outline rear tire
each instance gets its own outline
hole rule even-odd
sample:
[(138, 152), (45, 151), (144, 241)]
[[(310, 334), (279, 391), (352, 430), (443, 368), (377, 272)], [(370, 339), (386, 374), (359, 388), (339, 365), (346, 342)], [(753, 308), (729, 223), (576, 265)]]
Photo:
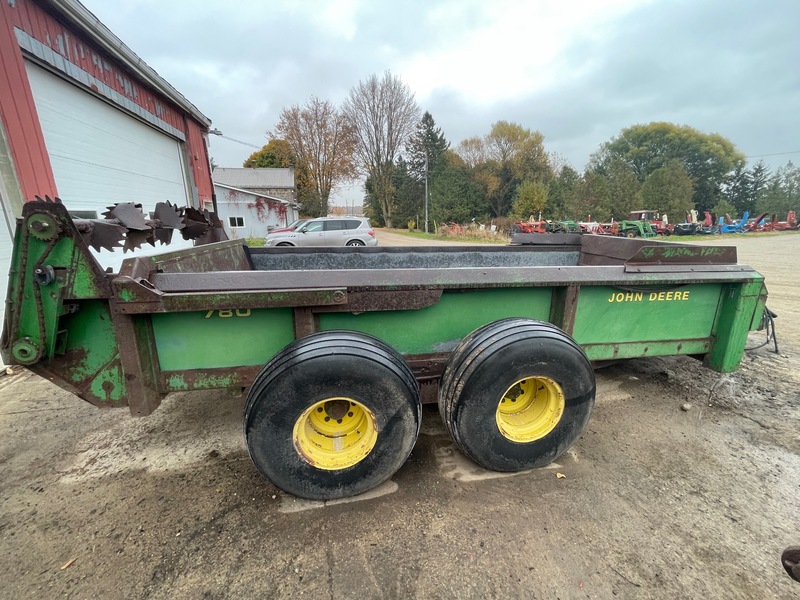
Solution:
[(365, 243), (360, 240), (355, 239), (357, 240), (351, 240), (347, 242), (346, 246), (351, 247), (356, 247), (365, 246)]
[(411, 452), (419, 432), (421, 408), (418, 386), (409, 367), (398, 353), (378, 339), (357, 332), (331, 331), (311, 335), (289, 345), (269, 361), (256, 378), (248, 395), (244, 420), (245, 440), (251, 458), (261, 473), (276, 486), (294, 495), (315, 500), (325, 500), (356, 495), (376, 487), (391, 477), (403, 464)]
[(595, 400), (595, 381), (592, 367), (582, 349), (565, 333), (549, 323), (519, 318), (511, 318), (494, 322), (475, 331), (462, 341), (450, 357), (440, 386), (439, 409), (444, 423), (458, 447), (476, 463), (489, 470), (511, 472), (547, 465), (567, 450), (579, 437), (589, 419)]

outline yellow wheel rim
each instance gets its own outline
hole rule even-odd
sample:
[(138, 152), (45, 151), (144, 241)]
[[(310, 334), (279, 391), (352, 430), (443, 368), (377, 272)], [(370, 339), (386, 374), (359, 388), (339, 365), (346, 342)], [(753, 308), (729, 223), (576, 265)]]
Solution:
[(513, 442), (528, 443), (543, 438), (553, 430), (559, 422), (563, 414), (565, 405), (564, 393), (560, 385), (553, 380), (545, 377), (530, 377), (516, 382), (506, 390), (498, 405), (496, 413), (496, 422), (502, 435)]
[(298, 454), (308, 463), (322, 470), (340, 470), (355, 465), (368, 456), (374, 447), (377, 440), (378, 430), (375, 414), (364, 405), (349, 398), (341, 397), (334, 397), (317, 402), (304, 411), (297, 420), (293, 429), (293, 443)]

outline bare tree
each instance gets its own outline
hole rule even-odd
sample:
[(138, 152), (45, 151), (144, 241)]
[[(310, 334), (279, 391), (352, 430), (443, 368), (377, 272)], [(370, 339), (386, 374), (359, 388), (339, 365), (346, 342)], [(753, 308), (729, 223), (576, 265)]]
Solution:
[(351, 89), (343, 109), (354, 127), (357, 138), (356, 154), (366, 175), (370, 177), (374, 194), (380, 204), (387, 228), (392, 226), (394, 191), (392, 183), (392, 175), (395, 161), (420, 120), (420, 110), (409, 87), (387, 70), (380, 79), (375, 73)]
[(355, 156), (356, 140), (354, 128), (343, 112), (330, 103), (313, 96), (302, 106), (294, 105), (281, 111), (276, 129), (277, 136), (285, 139), (297, 159), (305, 168), (312, 185), (310, 204), (319, 203), (315, 211), (322, 216), (327, 214), (330, 195), (338, 186), (356, 178)]

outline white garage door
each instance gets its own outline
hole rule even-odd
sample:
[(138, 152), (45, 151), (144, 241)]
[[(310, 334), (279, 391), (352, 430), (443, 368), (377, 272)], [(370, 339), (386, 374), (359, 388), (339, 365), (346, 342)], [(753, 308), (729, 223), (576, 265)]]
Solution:
[[(157, 202), (168, 200), (177, 205), (186, 205), (189, 197), (181, 142), (159, 131), (33, 63), (27, 62), (26, 68), (60, 198), (71, 211), (96, 211), (99, 218), (109, 205), (120, 202), (141, 202), (146, 214), (153, 210)], [(112, 254), (103, 251), (98, 257), (104, 266), (117, 267), (123, 258), (119, 249)], [(182, 241), (171, 245), (170, 250), (192, 245)]]

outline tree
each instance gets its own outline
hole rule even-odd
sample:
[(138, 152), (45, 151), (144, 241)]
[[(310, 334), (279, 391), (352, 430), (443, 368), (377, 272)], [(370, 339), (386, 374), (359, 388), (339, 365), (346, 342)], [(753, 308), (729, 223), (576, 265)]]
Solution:
[(343, 110), (353, 128), (357, 139), (355, 152), (364, 172), (372, 179), (373, 195), (379, 204), (386, 227), (392, 227), (394, 196), (392, 178), (395, 160), (407, 142), (419, 117), (420, 110), (409, 87), (387, 70), (381, 78), (373, 74), (350, 90), (349, 95), (344, 104)]
[(769, 170), (763, 162), (764, 161), (760, 161), (755, 165), (753, 166), (750, 172), (751, 198), (752, 206), (755, 208), (767, 187), (770, 177)]
[(789, 210), (800, 210), (800, 168), (795, 167), (791, 161), (784, 166), (779, 168), (770, 179), (767, 188), (757, 204), (757, 211), (777, 214), (781, 218), (785, 218)]
[(304, 165), (314, 191), (314, 196), (319, 202), (319, 213), (323, 215), (327, 214), (330, 195), (341, 184), (355, 179), (356, 175), (354, 156), (356, 141), (353, 128), (346, 116), (329, 102), (313, 96), (303, 106), (293, 105), (281, 111), (275, 130), (278, 135), (286, 140), (297, 160)]
[(673, 160), (649, 174), (642, 187), (641, 192), (645, 205), (650, 209), (654, 209), (671, 216), (671, 222), (680, 222), (686, 212), (696, 207), (692, 200), (694, 188), (692, 179), (689, 175), (681, 162), (677, 160)]
[(639, 181), (643, 183), (655, 171), (674, 161), (678, 161), (694, 183), (693, 201), (699, 209), (708, 208), (715, 204), (728, 174), (745, 160), (744, 155), (736, 149), (732, 142), (718, 134), (707, 134), (690, 127), (661, 122), (635, 125), (622, 130), (619, 136), (603, 144), (590, 160), (590, 170), (604, 174), (613, 159), (623, 160), (632, 167)]
[(601, 208), (608, 210), (612, 218), (619, 220), (625, 219), (630, 211), (645, 208), (642, 204), (641, 186), (632, 167), (624, 161), (617, 159), (611, 161), (606, 173), (610, 186), (610, 193), (608, 199), (608, 205)]
[(595, 221), (609, 221), (612, 215), (609, 207), (611, 203), (612, 186), (608, 178), (603, 174), (590, 171), (585, 171), (582, 181), (578, 185), (572, 206), (568, 206), (570, 216), (578, 220), (582, 220), (591, 218)]
[(730, 215), (734, 217), (738, 214), (737, 207), (729, 202), (723, 198), (711, 209), (711, 213), (719, 216)]
[(423, 213), (424, 185), (413, 176), (410, 171), (409, 163), (400, 157), (395, 166), (393, 177), (393, 184), (395, 191), (395, 208), (394, 217), (398, 225), (404, 224), (411, 220), (418, 221)]
[(474, 219), (482, 219), (486, 214), (487, 210), (481, 188), (470, 176), (470, 170), (468, 166), (459, 155), (452, 151), (448, 150), (442, 156), (438, 165), (436, 178), (432, 181), (430, 189), (430, 215), (433, 221), (439, 223), (451, 221), (463, 223)]
[(432, 115), (426, 111), (417, 125), (414, 133), (411, 137), (408, 144), (408, 162), (409, 172), (419, 181), (424, 181), (426, 174), (435, 171), (445, 151), (449, 150), (450, 144), (443, 135), (441, 128), (437, 127)]
[(581, 175), (571, 167), (566, 165), (559, 170), (558, 175), (549, 185), (547, 209), (547, 216), (554, 220), (565, 220), (577, 216), (578, 212), (572, 213), (572, 207), (577, 206), (578, 202), (576, 200), (579, 186), (581, 182)]
[(455, 151), (468, 167), (473, 169), (488, 161), (488, 151), (484, 139), (478, 136), (474, 136), (463, 140), (459, 143)]
[(248, 168), (288, 168), (296, 165), (297, 159), (291, 147), (287, 141), (282, 139), (271, 138), (268, 143), (259, 150), (251, 154), (243, 163), (243, 167)]
[(729, 209), (722, 213), (718, 212), (715, 207), (712, 211), (717, 214), (722, 214), (740, 212), (747, 210), (755, 210), (755, 204), (752, 192), (753, 190), (751, 174), (742, 164), (736, 166), (735, 170), (728, 176), (723, 188), (723, 194), (726, 204), (733, 206), (733, 212)]
[(518, 220), (526, 220), (532, 216), (538, 216), (538, 213), (544, 210), (548, 200), (548, 186), (540, 181), (525, 180), (517, 187), (515, 196), (512, 207), (512, 217)]

